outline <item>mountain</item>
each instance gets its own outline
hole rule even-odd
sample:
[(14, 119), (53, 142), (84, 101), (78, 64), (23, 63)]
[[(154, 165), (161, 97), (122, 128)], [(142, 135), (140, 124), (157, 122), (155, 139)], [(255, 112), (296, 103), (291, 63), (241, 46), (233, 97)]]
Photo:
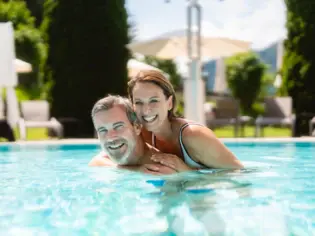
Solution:
[(254, 51), (264, 63), (268, 65), (269, 69), (269, 72), (276, 73), (277, 71), (277, 48), (279, 43), (283, 43), (280, 41), (278, 42), (276, 42), (267, 47), (266, 48), (259, 51)]
[[(259, 50), (254, 50), (254, 51), (259, 57), (268, 67), (268, 72), (272, 73), (276, 73), (277, 71), (277, 57), (278, 49), (277, 51), (278, 44), (284, 42), (282, 41), (278, 41), (274, 43), (263, 49)], [(203, 70), (204, 78), (206, 81), (206, 86), (208, 91), (213, 91), (214, 86), (215, 82), (216, 66), (216, 60), (209, 60), (203, 64)]]

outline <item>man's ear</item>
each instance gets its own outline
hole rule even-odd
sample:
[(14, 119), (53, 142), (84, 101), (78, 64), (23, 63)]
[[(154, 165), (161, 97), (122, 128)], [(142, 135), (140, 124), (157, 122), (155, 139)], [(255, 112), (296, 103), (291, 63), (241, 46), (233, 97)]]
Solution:
[(141, 124), (134, 124), (134, 129), (137, 135), (140, 135), (141, 134), (142, 126)]

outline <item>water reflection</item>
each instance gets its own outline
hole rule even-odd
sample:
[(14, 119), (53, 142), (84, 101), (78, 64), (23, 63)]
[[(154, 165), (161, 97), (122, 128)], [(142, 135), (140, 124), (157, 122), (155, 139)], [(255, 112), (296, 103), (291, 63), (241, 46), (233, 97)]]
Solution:
[[(112, 178), (108, 171), (104, 172), (104, 184), (102, 192), (109, 206), (105, 205), (102, 211), (114, 216), (109, 219), (113, 223), (110, 232), (132, 233), (144, 235), (273, 235), (289, 235), (289, 232), (297, 232), (296, 224), (292, 222), (293, 217), (289, 206), (290, 202), (284, 200), (286, 195), (279, 195), (283, 182), (287, 177), (283, 175), (274, 167), (261, 167), (259, 168), (250, 168), (240, 171), (220, 170), (185, 173), (169, 176), (155, 176), (145, 175), (141, 173), (112, 171), (116, 178)], [(313, 228), (308, 225), (302, 229), (308, 232)], [(99, 173), (97, 178), (101, 180)], [(105, 229), (107, 234), (109, 229)]]
[[(168, 224), (167, 233), (179, 235), (208, 235), (225, 234), (227, 228), (226, 223), (217, 210), (218, 204), (222, 205), (222, 199), (242, 198), (250, 196), (250, 182), (245, 183), (235, 180), (233, 176), (228, 176), (227, 173), (237, 173), (232, 171), (221, 170), (221, 171), (206, 173), (193, 172), (188, 174), (162, 178), (164, 179), (148, 180), (146, 182), (155, 186), (157, 191), (149, 193), (151, 197), (156, 197), (159, 201), (160, 210), (158, 213), (159, 217), (166, 217)], [(223, 190), (229, 190), (230, 194), (228, 195), (220, 193)]]

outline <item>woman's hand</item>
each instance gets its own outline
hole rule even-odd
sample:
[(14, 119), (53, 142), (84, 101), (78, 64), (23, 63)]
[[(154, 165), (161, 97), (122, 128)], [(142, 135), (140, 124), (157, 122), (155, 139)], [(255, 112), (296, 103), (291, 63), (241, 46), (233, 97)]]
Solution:
[(172, 154), (162, 153), (156, 153), (158, 154), (153, 154), (151, 158), (154, 162), (159, 163), (163, 165), (171, 168), (178, 172), (189, 171), (194, 170), (188, 166), (182, 159), (177, 156)]
[(145, 164), (141, 166), (140, 166), (139, 170), (145, 173), (150, 174), (156, 175), (160, 175), (173, 174), (178, 172), (172, 168), (168, 167), (168, 166), (157, 163), (153, 163), (155, 164)]
[(134, 171), (139, 171), (147, 174), (158, 175), (164, 175), (177, 173), (177, 171), (167, 166), (158, 163), (154, 163), (152, 164), (145, 164), (138, 166), (117, 165), (117, 168), (129, 170)]

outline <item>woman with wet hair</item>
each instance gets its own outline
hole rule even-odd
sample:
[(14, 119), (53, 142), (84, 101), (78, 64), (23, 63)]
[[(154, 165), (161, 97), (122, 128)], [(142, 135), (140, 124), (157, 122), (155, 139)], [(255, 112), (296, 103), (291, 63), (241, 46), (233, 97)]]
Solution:
[(143, 125), (142, 134), (146, 142), (160, 150), (164, 154), (158, 154), (152, 157), (154, 161), (170, 167), (179, 172), (196, 169), (207, 168), (219, 168), (238, 169), (243, 168), (242, 164), (234, 155), (215, 135), (210, 129), (193, 121), (175, 116), (176, 104), (176, 95), (172, 85), (161, 72), (153, 70), (143, 70), (128, 82), (128, 94), (138, 118)]

